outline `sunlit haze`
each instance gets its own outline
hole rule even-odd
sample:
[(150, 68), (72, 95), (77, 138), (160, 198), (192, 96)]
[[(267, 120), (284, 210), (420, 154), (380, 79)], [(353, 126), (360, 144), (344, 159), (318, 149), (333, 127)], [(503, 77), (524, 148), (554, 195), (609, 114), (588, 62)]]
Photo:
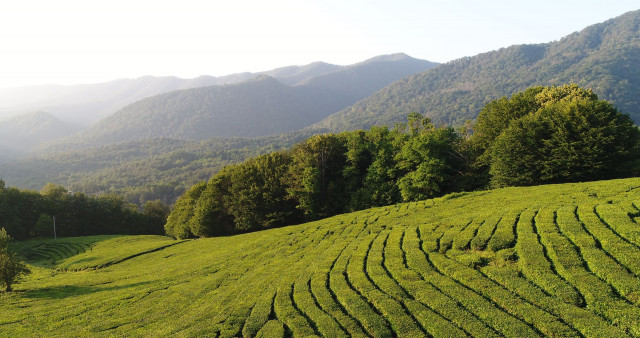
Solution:
[(70, 84), (99, 82), (122, 78), (133, 78), (145, 75), (163, 76), (170, 75), (188, 78), (204, 75), (218, 76), (247, 71), (261, 71), (288, 65), (299, 65), (320, 61), (343, 65), (358, 62), (377, 55), (404, 52), (414, 57), (439, 62), (443, 62), (516, 44), (550, 42), (595, 23), (604, 21), (640, 7), (636, 1), (599, 1), (589, 0), (520, 2), (516, 1), (397, 1), (333, 0), (327, 1), (291, 0), (251, 1), (244, 0), (224, 1), (150, 1), (20, 0), (0, 3), (0, 87), (40, 84)]

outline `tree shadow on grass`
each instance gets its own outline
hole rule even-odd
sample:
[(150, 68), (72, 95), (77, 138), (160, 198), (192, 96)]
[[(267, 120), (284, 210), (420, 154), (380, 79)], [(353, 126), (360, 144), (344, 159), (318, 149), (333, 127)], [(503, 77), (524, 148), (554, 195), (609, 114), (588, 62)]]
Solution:
[(81, 286), (69, 285), (50, 287), (28, 290), (24, 290), (22, 294), (25, 298), (54, 299), (62, 299), (90, 294), (98, 292), (113, 291), (136, 287), (151, 283), (147, 281), (148, 282), (140, 282), (131, 284), (114, 286), (93, 285), (87, 286)]

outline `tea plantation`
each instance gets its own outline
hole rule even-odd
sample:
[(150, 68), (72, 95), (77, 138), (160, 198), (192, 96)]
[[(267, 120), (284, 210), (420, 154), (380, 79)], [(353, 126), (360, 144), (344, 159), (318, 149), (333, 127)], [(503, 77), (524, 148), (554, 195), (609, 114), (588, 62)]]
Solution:
[(606, 337), (640, 336), (640, 227), (635, 218), (640, 215), (640, 178), (599, 182), (502, 189), (464, 194), (455, 194), (432, 200), (372, 209), (299, 225), (229, 237), (179, 241), (159, 236), (110, 236), (37, 240), (15, 243), (16, 249), (27, 259), (34, 273), (15, 286), (15, 292), (0, 294), (0, 336), (221, 336), (274, 337), (291, 336), (366, 337), (468, 336), (489, 337), (569, 336)]

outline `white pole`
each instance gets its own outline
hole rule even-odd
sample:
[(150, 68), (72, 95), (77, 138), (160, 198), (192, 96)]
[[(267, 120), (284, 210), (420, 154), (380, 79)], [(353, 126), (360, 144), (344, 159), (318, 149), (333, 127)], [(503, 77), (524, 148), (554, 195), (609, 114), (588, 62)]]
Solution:
[(54, 234), (54, 240), (57, 240), (56, 231), (55, 220), (55, 216), (53, 216), (53, 220)]

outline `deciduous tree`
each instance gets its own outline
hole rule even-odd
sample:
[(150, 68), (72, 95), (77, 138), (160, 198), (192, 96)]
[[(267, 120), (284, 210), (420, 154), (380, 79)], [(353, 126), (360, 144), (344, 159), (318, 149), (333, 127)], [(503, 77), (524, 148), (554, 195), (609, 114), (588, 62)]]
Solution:
[(492, 186), (527, 185), (584, 181), (625, 177), (632, 175), (637, 171), (640, 157), (640, 132), (633, 124), (629, 116), (620, 112), (611, 104), (598, 98), (591, 91), (579, 88), (575, 84), (566, 86), (545, 88), (536, 95), (537, 110), (513, 121), (502, 131), (488, 148), (491, 179)]
[(9, 248), (9, 244), (10, 238), (5, 229), (1, 227), (0, 232), (0, 286), (3, 286), (7, 292), (11, 292), (13, 284), (19, 281), (21, 277), (30, 273), (30, 270), (24, 262), (20, 258), (17, 253), (16, 253)]

